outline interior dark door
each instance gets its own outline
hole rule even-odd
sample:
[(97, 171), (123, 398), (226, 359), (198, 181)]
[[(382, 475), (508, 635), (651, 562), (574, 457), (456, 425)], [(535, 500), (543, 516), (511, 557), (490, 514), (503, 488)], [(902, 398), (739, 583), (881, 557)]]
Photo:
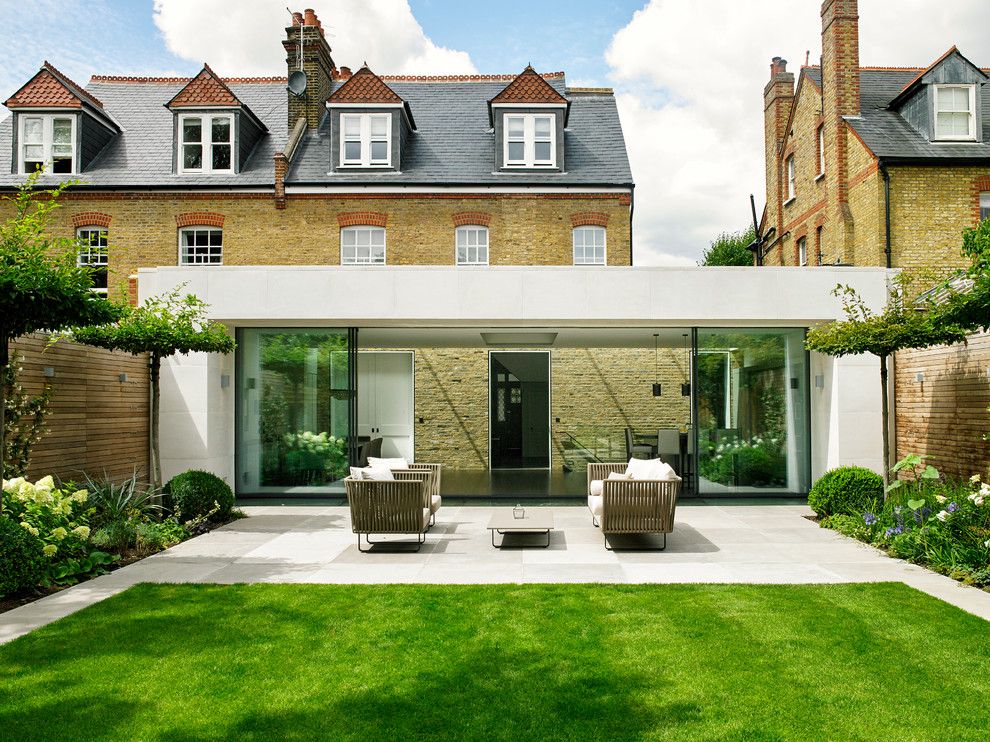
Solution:
[(491, 354), (490, 371), (491, 468), (504, 468), (549, 467), (549, 365), (546, 353), (499, 352)]

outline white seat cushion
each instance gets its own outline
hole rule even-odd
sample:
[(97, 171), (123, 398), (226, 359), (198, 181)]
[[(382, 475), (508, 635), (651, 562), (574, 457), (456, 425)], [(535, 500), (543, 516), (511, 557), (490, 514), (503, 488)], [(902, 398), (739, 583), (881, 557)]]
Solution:
[(592, 480), (590, 484), (590, 490), (589, 492), (590, 496), (601, 496), (603, 491), (603, 480)]
[(658, 458), (650, 460), (630, 459), (626, 472), (626, 475), (635, 480), (671, 480), (676, 478), (676, 474), (670, 466)]
[(588, 497), (588, 506), (592, 513), (597, 518), (602, 517), (603, 511), (603, 497), (592, 495)]
[(431, 504), (430, 508), (431, 512), (435, 513), (440, 509), (441, 505), (442, 499), (440, 495), (431, 495)]
[(368, 457), (368, 464), (372, 467), (383, 467), (392, 470), (400, 469), (404, 470), (409, 468), (409, 464), (405, 458), (384, 458)]

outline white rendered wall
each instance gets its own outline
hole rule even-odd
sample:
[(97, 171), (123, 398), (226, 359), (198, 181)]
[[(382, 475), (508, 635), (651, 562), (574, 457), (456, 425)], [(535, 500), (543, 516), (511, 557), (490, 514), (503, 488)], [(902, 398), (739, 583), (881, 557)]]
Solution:
[[(181, 284), (211, 305), (211, 316), (233, 328), (239, 326), (505, 326), (653, 327), (806, 326), (842, 317), (841, 306), (831, 292), (838, 282), (855, 287), (873, 309), (881, 307), (886, 298), (887, 271), (875, 268), (703, 268), (487, 267), (478, 269), (447, 267), (345, 267), (325, 266), (218, 267), (168, 267), (139, 270), (139, 296), (142, 300)], [(234, 358), (194, 354), (172, 358), (163, 368), (161, 432), (164, 477), (191, 468), (203, 468), (234, 482)], [(878, 360), (871, 356), (836, 359), (811, 354), (812, 477), (841, 464), (858, 464), (881, 470), (882, 455)], [(229, 375), (231, 385), (221, 389), (221, 376)], [(824, 388), (815, 386), (816, 375), (824, 378)]]

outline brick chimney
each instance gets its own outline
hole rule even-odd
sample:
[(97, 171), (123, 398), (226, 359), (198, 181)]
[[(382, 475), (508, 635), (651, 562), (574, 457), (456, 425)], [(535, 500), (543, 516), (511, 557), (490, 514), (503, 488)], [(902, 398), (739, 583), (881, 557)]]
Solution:
[(824, 0), (821, 7), (822, 31), (822, 89), (826, 163), (826, 184), (829, 218), (833, 225), (833, 243), (839, 260), (848, 260), (852, 253), (853, 223), (848, 204), (849, 186), (848, 157), (845, 116), (858, 116), (860, 112), (860, 74), (857, 0)]
[(305, 93), (300, 97), (288, 92), (288, 127), (291, 132), (299, 116), (305, 116), (308, 126), (315, 130), (326, 113), (325, 103), (330, 94), (332, 82), (336, 69), (321, 22), (312, 9), (305, 9), (302, 13), (294, 12), (292, 25), (286, 28), (286, 39), (282, 42), (287, 54), (286, 62), (289, 75), (299, 68), (299, 46), (302, 42), (302, 68), (308, 79)]
[(776, 226), (780, 235), (782, 228), (782, 215), (783, 187), (782, 164), (779, 157), (786, 134), (786, 127), (794, 100), (794, 74), (787, 71), (787, 61), (779, 57), (773, 57), (770, 67), (770, 79), (764, 90), (765, 149), (767, 204), (776, 204), (770, 211), (778, 216), (777, 223), (767, 226)]

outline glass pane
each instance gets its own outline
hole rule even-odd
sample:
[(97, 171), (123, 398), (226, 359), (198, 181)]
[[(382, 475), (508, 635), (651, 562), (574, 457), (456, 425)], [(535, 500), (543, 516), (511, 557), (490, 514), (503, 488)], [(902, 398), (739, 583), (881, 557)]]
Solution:
[(43, 144), (43, 119), (31, 117), (33, 118), (26, 118), (24, 124), (24, 144)]
[(551, 144), (548, 142), (535, 142), (535, 160), (542, 162), (547, 162), (551, 161)]
[(290, 488), (325, 488), (347, 475), (348, 403), (350, 397), (346, 332), (334, 329), (309, 330), (245, 328), (238, 331), (237, 346), (238, 377), (237, 390), (237, 485), (240, 492), (284, 491)]
[(341, 234), (342, 244), (348, 246), (353, 246), (356, 242), (356, 234), (355, 230), (351, 229), (344, 229)]
[(736, 493), (770, 494), (806, 493), (809, 487), (808, 390), (804, 331), (800, 329), (706, 330), (698, 333), (697, 388), (700, 492), (709, 494)]
[(390, 121), (388, 116), (372, 116), (370, 120), (370, 130), (372, 138), (383, 138), (387, 136), (387, 132)]
[(510, 142), (508, 145), (508, 160), (514, 162), (524, 160), (524, 144), (521, 142)]
[(71, 157), (65, 157), (59, 158), (53, 156), (52, 169), (52, 173), (62, 173), (64, 174), (71, 173), (73, 169)]
[(39, 161), (43, 159), (43, 145), (24, 145), (24, 158), (27, 160), (35, 160)]
[(467, 248), (462, 246), (457, 246), (457, 262), (460, 264), (467, 262), (468, 259), (467, 254)]
[(361, 143), (359, 142), (345, 142), (345, 152), (344, 157), (346, 162), (359, 162), (361, 159)]
[(507, 117), (507, 129), (509, 137), (517, 137), (522, 138), (524, 134), (524, 119), (521, 117)]
[(58, 118), (53, 120), (53, 144), (60, 144), (67, 145), (71, 144), (71, 136), (72, 124), (71, 119)]
[(343, 127), (345, 136), (350, 137), (360, 137), (360, 133), (361, 125), (360, 116), (352, 115), (343, 115)]
[(202, 145), (197, 145), (183, 145), (183, 169), (202, 169)]
[(212, 141), (215, 143), (229, 143), (231, 134), (230, 119), (223, 116), (223, 118), (212, 118)]
[(357, 244), (360, 246), (367, 246), (371, 244), (371, 234), (370, 230), (366, 228), (362, 228), (357, 231)]
[(231, 145), (227, 144), (215, 145), (212, 146), (212, 166), (213, 170), (231, 170)]
[(375, 141), (371, 143), (371, 158), (372, 162), (387, 162), (389, 158), (388, 143), (381, 141)]
[(196, 118), (188, 118), (183, 120), (183, 142), (202, 142), (202, 123), (200, 119)]
[(549, 137), (551, 130), (551, 119), (548, 117), (538, 117), (534, 119), (535, 133), (537, 137)]
[(370, 241), (372, 245), (380, 246), (384, 246), (385, 242), (385, 230), (381, 228), (372, 228), (369, 230), (370, 234)]

